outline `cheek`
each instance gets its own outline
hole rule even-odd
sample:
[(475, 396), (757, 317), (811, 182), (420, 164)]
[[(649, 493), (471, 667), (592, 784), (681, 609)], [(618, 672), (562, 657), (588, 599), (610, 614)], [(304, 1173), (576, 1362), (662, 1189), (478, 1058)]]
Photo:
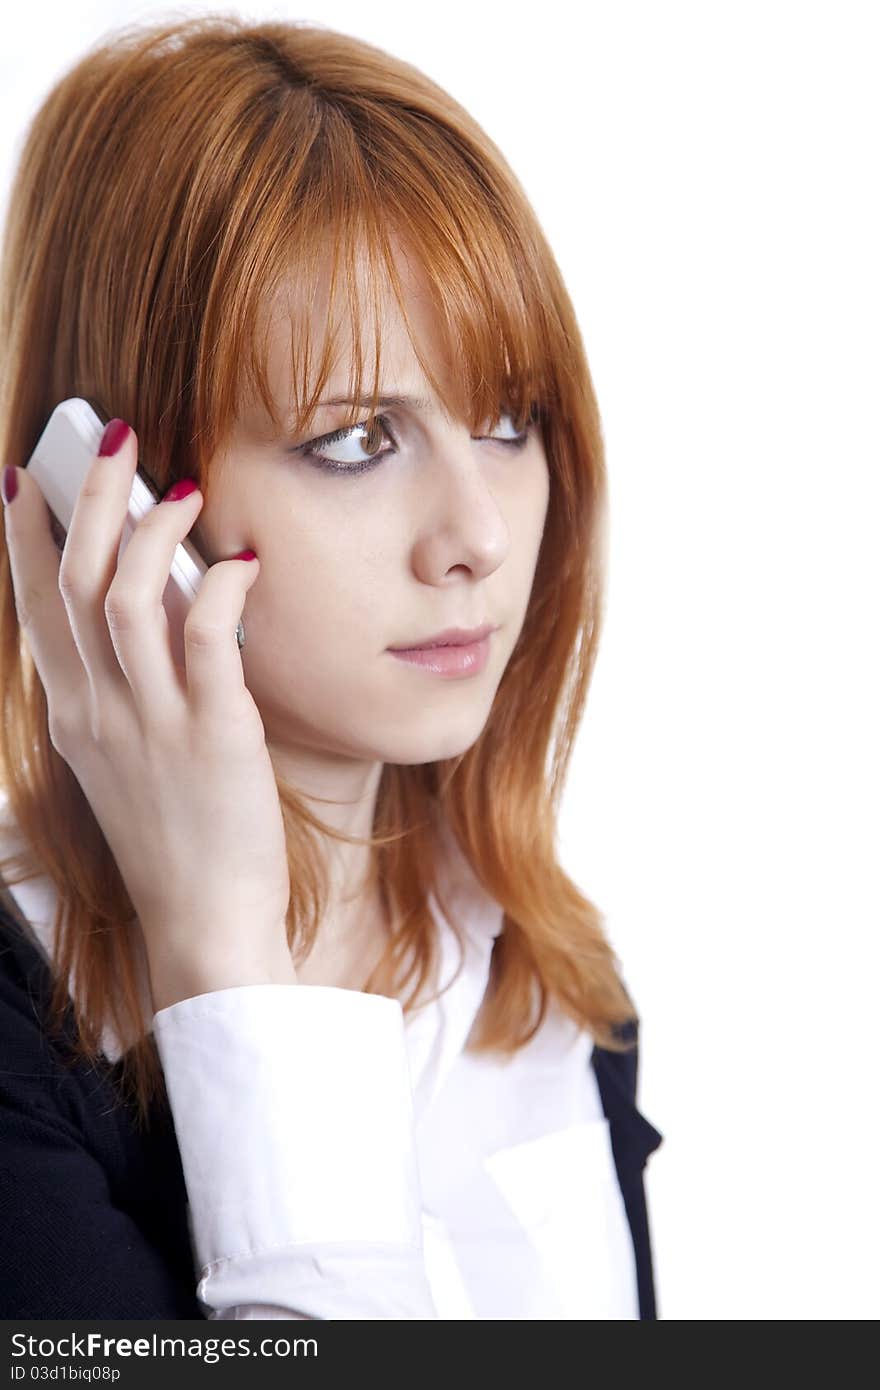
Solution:
[(551, 482), (549, 465), (544, 450), (541, 448), (535, 473), (535, 491), (542, 523), (548, 506)]
[(512, 504), (515, 530), (513, 539), (517, 552), (525, 563), (533, 562), (537, 556), (544, 530), (549, 503), (550, 487), (549, 471), (542, 454), (527, 475)]
[(293, 540), (290, 551), (265, 568), (266, 584), (258, 581), (247, 602), (255, 625), (268, 646), (296, 644), (316, 664), (333, 663), (333, 655), (345, 647), (368, 650), (380, 643), (379, 616), (385, 607), (379, 587), (385, 563), (377, 559), (371, 561), (360, 547), (329, 547), (321, 553), (314, 549), (297, 549)]

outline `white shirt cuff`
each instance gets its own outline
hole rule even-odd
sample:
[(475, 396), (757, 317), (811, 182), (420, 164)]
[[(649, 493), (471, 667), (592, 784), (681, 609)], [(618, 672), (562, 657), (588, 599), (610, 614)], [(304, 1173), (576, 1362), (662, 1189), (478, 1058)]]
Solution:
[(173, 1117), (188, 1196), (194, 1252), (203, 1274), (197, 1295), (212, 1308), (228, 1310), (250, 1304), (276, 1305), (317, 1317), (436, 1317), (423, 1264), (420, 1188), (414, 1130), (413, 1102), (402, 1005), (396, 999), (328, 986), (278, 984), (239, 986), (185, 999), (154, 1013), (153, 1027)]

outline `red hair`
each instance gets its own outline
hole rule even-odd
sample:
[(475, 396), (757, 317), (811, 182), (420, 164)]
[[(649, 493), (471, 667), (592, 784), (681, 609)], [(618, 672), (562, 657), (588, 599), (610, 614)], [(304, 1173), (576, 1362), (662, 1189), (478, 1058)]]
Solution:
[[(481, 735), (461, 757), (424, 765), (384, 765), (375, 810), (373, 863), (395, 931), (367, 986), (413, 1003), (432, 968), (434, 931), (427, 895), (435, 886), (436, 825), (445, 820), (480, 883), (504, 910), (487, 993), (467, 1047), (510, 1054), (534, 1036), (551, 998), (602, 1046), (627, 1051), (620, 1026), (637, 1018), (597, 910), (556, 861), (557, 812), (596, 657), (602, 615), (607, 543), (605, 459), (596, 398), (574, 310), (536, 216), (498, 148), (459, 104), (416, 68), (360, 40), (310, 24), (207, 16), (167, 24), (130, 25), (105, 37), (54, 85), (27, 130), (11, 192), (0, 267), (0, 441), (5, 459), (25, 463), (55, 403), (83, 395), (131, 423), (158, 488), (189, 475), (210, 495), (213, 457), (229, 436), (245, 391), (257, 394), (281, 429), (267, 380), (262, 311), (286, 281), (308, 290), (329, 258), (350, 299), (350, 323), (362, 323), (354, 253), (366, 247), (370, 271), (387, 273), (406, 317), (388, 236), (398, 232), (413, 249), (433, 291), (457, 378), (446, 390), (413, 341), (426, 375), (446, 408), (478, 432), (508, 409), (518, 420), (537, 410), (550, 472), (548, 511), (527, 616)], [(2, 862), (28, 877), (47, 874), (57, 893), (54, 1016), (60, 1019), (75, 970), (74, 1002), (83, 1055), (95, 1057), (107, 1022), (127, 1043), (122, 1072), (145, 1116), (151, 1098), (164, 1094), (160, 1064), (138, 999), (136, 918), (115, 861), (77, 781), (49, 738), (45, 694), (18, 625), (5, 542), (0, 553), (0, 778), (28, 853)], [(288, 936), (292, 947), (312, 943), (327, 890), (315, 821), (293, 788), (279, 781), (292, 881)], [(291, 312), (291, 342), (297, 433), (306, 430), (329, 375), (333, 344), (327, 340), (310, 394), (308, 325)], [(365, 351), (357, 338), (353, 395), (361, 392)], [(372, 391), (378, 393), (380, 342), (374, 343)]]

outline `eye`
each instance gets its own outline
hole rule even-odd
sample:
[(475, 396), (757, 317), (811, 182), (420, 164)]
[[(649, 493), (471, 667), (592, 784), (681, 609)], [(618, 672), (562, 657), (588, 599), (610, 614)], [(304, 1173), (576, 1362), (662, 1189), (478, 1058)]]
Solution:
[[(292, 450), (295, 455), (306, 458), (316, 466), (332, 472), (359, 473), (376, 467), (383, 457), (397, 451), (394, 438), (387, 427), (387, 417), (376, 416), (371, 428), (368, 421), (343, 428), (315, 439)], [(360, 446), (357, 438), (359, 434), (365, 437), (367, 446), (367, 457), (359, 459), (350, 457), (334, 458), (325, 453), (330, 446)], [(378, 451), (378, 442), (383, 435), (391, 441), (392, 448)]]
[[(307, 459), (312, 465), (326, 471), (349, 474), (359, 474), (377, 467), (385, 457), (398, 452), (396, 439), (388, 426), (388, 416), (376, 416), (371, 426), (368, 420), (316, 438), (291, 450), (294, 455)], [(511, 449), (521, 449), (527, 443), (535, 417), (534, 411), (526, 419), (525, 427), (511, 438), (499, 438), (493, 435), (474, 437), (479, 440), (494, 442)], [(365, 439), (366, 457), (357, 458), (347, 457), (332, 457), (327, 451), (332, 447), (345, 450), (354, 446), (364, 451), (359, 439)], [(391, 448), (380, 450), (378, 444), (383, 436), (391, 442)], [(513, 422), (513, 412), (502, 410), (501, 418)]]
[[(535, 420), (534, 411), (526, 419), (524, 427), (511, 438), (496, 439), (492, 436), (478, 436), (478, 438), (493, 439), (497, 442), (515, 448), (523, 448), (529, 437), (531, 427)], [(514, 421), (514, 413), (509, 410), (501, 410), (501, 420)]]

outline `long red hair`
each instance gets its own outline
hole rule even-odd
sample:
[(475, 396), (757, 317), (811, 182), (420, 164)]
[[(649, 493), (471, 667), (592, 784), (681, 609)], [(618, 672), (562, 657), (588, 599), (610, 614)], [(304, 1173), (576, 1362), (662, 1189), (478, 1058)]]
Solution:
[[(436, 824), (444, 818), (480, 883), (504, 910), (487, 992), (467, 1049), (511, 1054), (535, 1034), (551, 997), (605, 1048), (627, 1050), (620, 1026), (637, 1018), (598, 911), (557, 862), (555, 838), (559, 804), (598, 649), (606, 566), (606, 472), (598, 406), (574, 310), (536, 216), (500, 151), (462, 107), (418, 69), (356, 38), (305, 23), (207, 17), (114, 30), (56, 83), (28, 127), (11, 190), (0, 267), (0, 438), (3, 459), (24, 464), (55, 404), (70, 396), (86, 396), (131, 423), (158, 488), (189, 475), (210, 495), (212, 458), (231, 432), (243, 391), (256, 392), (280, 428), (267, 377), (261, 315), (268, 298), (289, 278), (307, 293), (329, 256), (350, 301), (350, 323), (361, 324), (354, 251), (363, 247), (399, 290), (388, 232), (398, 231), (414, 249), (433, 291), (458, 379), (447, 389), (413, 343), (440, 401), (475, 433), (507, 409), (520, 419), (537, 409), (551, 477), (547, 517), (526, 620), (481, 735), (462, 756), (436, 764), (384, 767), (375, 811), (373, 863), (395, 931), (366, 988), (397, 995), (407, 1011), (430, 975), (435, 934), (427, 894), (435, 888)], [(8, 884), (46, 874), (56, 889), (53, 1018), (61, 1019), (71, 978), (82, 1055), (96, 1057), (106, 1023), (127, 1043), (122, 1074), (142, 1117), (164, 1090), (159, 1059), (137, 995), (138, 933), (132, 905), (105, 838), (75, 778), (49, 739), (45, 694), (20, 631), (5, 543), (0, 552), (0, 779), (27, 852), (0, 862)], [(279, 780), (292, 883), (287, 937), (299, 953), (319, 928), (327, 887), (314, 818), (292, 788)], [(306, 376), (317, 355), (305, 324), (292, 317), (292, 371), (297, 433), (307, 430), (333, 361), (328, 341), (310, 394)], [(366, 345), (355, 343), (354, 394), (361, 390)]]

